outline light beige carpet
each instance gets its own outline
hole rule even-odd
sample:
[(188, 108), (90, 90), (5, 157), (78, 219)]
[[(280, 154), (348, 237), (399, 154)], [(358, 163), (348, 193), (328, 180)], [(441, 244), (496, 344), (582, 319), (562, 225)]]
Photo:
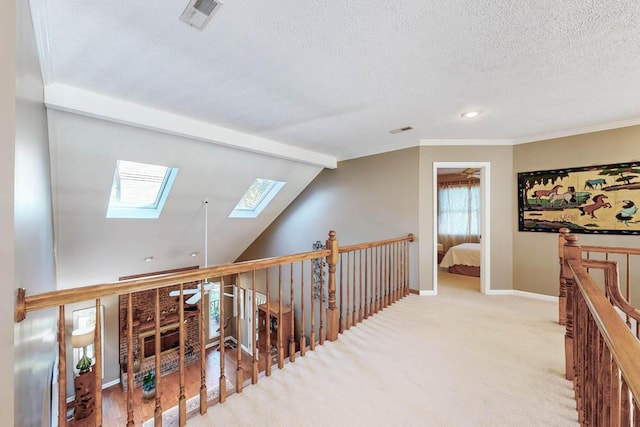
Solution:
[(446, 272), (440, 280), (440, 294), (436, 297), (409, 296), (341, 335), (339, 341), (325, 344), (281, 370), (276, 369), (270, 378), (261, 378), (258, 384), (246, 388), (243, 393), (230, 396), (225, 404), (210, 407), (207, 416), (189, 419), (188, 426), (523, 426), (576, 426), (577, 418), (571, 383), (563, 378), (563, 328), (556, 323), (558, 304), (514, 296), (486, 296), (479, 293), (474, 279), (464, 279), (452, 286)]

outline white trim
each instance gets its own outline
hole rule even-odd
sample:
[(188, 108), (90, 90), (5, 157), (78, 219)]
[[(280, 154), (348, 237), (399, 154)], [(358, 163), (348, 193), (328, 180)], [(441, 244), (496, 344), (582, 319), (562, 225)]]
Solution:
[(243, 150), (333, 169), (337, 167), (337, 159), (331, 156), (249, 134), (153, 108), (59, 83), (53, 83), (44, 87), (44, 98), (47, 108), (68, 112), (170, 134), (208, 142)]
[(420, 139), (419, 146), (509, 146), (514, 145), (515, 141), (514, 139)]
[[(116, 379), (109, 382), (104, 383), (102, 384), (102, 388), (103, 390), (113, 386), (116, 385), (120, 384), (120, 379)], [(73, 395), (68, 397), (67, 396), (66, 402), (67, 404), (73, 402), (75, 399), (75, 395)]]
[(513, 145), (517, 145), (527, 143), (572, 136), (614, 129), (627, 127), (631, 126), (640, 125), (640, 118), (636, 118), (632, 119), (598, 124), (584, 127), (558, 131), (535, 135), (527, 137), (516, 139)]
[(435, 290), (419, 290), (419, 296), (435, 296), (437, 295), (437, 291)]
[(518, 296), (533, 299), (546, 301), (558, 303), (560, 297), (523, 291), (517, 290), (508, 290), (491, 290), (487, 293), (488, 295), (503, 296)]
[(40, 65), (42, 81), (45, 86), (51, 82), (51, 76), (53, 75), (51, 57), (52, 59), (48, 34), (49, 34), (47, 22), (47, 8), (46, 1), (42, 0), (30, 0), (29, 3), (33, 29), (35, 38)]
[(438, 217), (438, 193), (437, 170), (440, 168), (477, 168), (481, 169), (480, 185), (481, 189), (481, 264), (480, 291), (484, 294), (489, 294), (491, 290), (490, 285), (490, 240), (491, 236), (490, 225), (490, 170), (491, 162), (433, 162), (433, 272), (433, 280), (434, 294), (437, 295), (438, 287), (437, 237)]
[(559, 303), (559, 297), (557, 296), (552, 296), (548, 295), (529, 292), (517, 290), (513, 290), (513, 295), (518, 296), (534, 299), (553, 302)]

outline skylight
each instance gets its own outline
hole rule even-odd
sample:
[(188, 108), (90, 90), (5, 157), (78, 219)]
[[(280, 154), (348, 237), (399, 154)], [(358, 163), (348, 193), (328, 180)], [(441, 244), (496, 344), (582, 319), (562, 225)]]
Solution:
[(256, 218), (275, 196), (284, 185), (285, 182), (271, 180), (267, 179), (257, 178), (245, 193), (239, 202), (229, 216), (231, 218)]
[(122, 160), (117, 160), (107, 214), (107, 218), (158, 218), (162, 210), (178, 171), (178, 169), (164, 166), (140, 163)]

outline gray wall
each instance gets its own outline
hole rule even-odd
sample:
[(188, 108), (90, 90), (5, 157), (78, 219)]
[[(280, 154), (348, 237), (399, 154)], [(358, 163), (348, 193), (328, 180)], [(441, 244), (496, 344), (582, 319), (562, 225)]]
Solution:
[(0, 349), (0, 374), (3, 384), (0, 388), (0, 413), (6, 425), (13, 425), (14, 415), (14, 359), (13, 324), (14, 302), (14, 222), (13, 201), (14, 187), (15, 120), (15, 60), (14, 55), (16, 30), (15, 9), (15, 0), (3, 0), (0, 4), (2, 11), (0, 15), (0, 71), (0, 237), (0, 286)]
[[(418, 160), (419, 148), (411, 148), (388, 153), (340, 162), (337, 169), (323, 171), (298, 197), (256, 240), (238, 259), (245, 260), (310, 251), (314, 242), (319, 240), (324, 242), (328, 237), (328, 230), (335, 230), (340, 244), (345, 245), (396, 237), (418, 232)], [(415, 243), (410, 245), (411, 287), (418, 289), (418, 247)]]
[(426, 146), (420, 148), (420, 187), (419, 224), (420, 279), (421, 289), (431, 289), (434, 260), (433, 247), (433, 162), (489, 162), (491, 171), (490, 186), (491, 201), (490, 210), (491, 247), (490, 272), (490, 289), (512, 289), (512, 229), (510, 225), (515, 214), (513, 209), (515, 190), (513, 175), (513, 146)]
[[(53, 232), (49, 148), (46, 114), (43, 102), (43, 85), (28, 2), (17, 2), (16, 79), (15, 190), (15, 228), (15, 287), (25, 287), (29, 295), (56, 289)], [(49, 403), (45, 401), (56, 352), (56, 310), (47, 310), (29, 314), (26, 320), (16, 325), (14, 330), (15, 354), (15, 426), (39, 425), (46, 420), (49, 410)]]
[[(629, 127), (514, 146), (514, 173), (512, 180), (516, 180), (516, 173), (522, 172), (606, 164), (640, 160), (640, 126)], [(513, 240), (514, 258), (514, 267), (513, 280), (515, 289), (531, 292), (558, 296), (558, 287), (557, 234), (547, 233), (518, 232), (517, 216), (514, 212), (512, 226), (515, 231)], [(579, 235), (581, 243), (593, 245), (640, 247), (638, 236), (590, 235)], [(517, 210), (517, 200), (513, 201), (513, 209)]]

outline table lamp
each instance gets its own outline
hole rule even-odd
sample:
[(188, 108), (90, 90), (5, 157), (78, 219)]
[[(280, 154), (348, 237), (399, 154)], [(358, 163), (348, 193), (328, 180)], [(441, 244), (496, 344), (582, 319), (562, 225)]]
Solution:
[(83, 348), (83, 354), (76, 367), (79, 371), (79, 374), (81, 374), (89, 371), (92, 364), (92, 360), (86, 356), (86, 347), (94, 343), (94, 336), (95, 326), (88, 327), (90, 328), (77, 329), (72, 332), (71, 343), (73, 348)]

